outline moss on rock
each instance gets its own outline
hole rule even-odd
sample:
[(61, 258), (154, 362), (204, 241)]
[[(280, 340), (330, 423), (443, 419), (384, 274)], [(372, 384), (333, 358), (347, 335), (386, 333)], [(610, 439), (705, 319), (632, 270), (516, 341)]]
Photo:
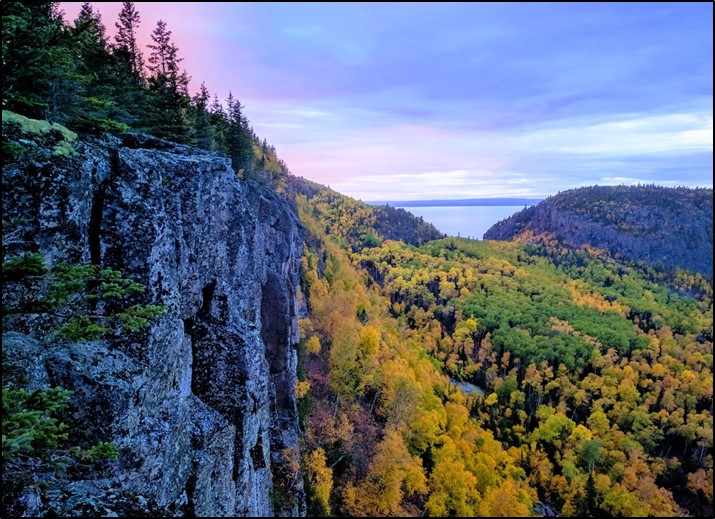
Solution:
[(53, 153), (57, 155), (68, 155), (75, 152), (72, 143), (76, 141), (78, 137), (76, 133), (57, 123), (53, 123), (43, 120), (32, 119), (8, 110), (2, 110), (2, 119), (3, 125), (8, 123), (17, 125), (21, 133), (27, 136), (31, 136), (34, 140), (43, 139), (54, 134), (60, 136), (54, 144)]

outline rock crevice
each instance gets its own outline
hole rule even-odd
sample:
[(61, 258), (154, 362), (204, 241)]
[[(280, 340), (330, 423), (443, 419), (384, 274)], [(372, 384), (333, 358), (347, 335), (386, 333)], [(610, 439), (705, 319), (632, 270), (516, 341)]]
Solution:
[[(135, 513), (210, 516), (269, 516), (278, 513), (302, 513), (302, 490), (284, 502), (299, 503), (291, 510), (272, 509), (273, 476), (282, 462), (282, 451), (298, 447), (295, 393), (297, 328), (296, 291), (303, 232), (292, 204), (268, 190), (239, 180), (226, 157), (140, 135), (129, 135), (121, 141), (111, 136), (77, 145), (77, 155), (54, 158), (31, 167), (19, 163), (3, 169), (3, 217), (27, 220), (36, 248), (51, 262), (92, 263), (117, 269), (147, 286), (146, 299), (166, 307), (166, 313), (144, 333), (101, 342), (55, 345), (22, 362), (37, 384), (60, 385), (73, 391), (74, 427), (83, 427), (87, 438), (116, 442), (121, 456), (111, 467), (112, 474), (92, 474), (65, 486), (54, 501), (42, 504), (63, 515), (77, 514), (68, 504), (72, 495), (92, 487), (96, 501), (120, 515)], [(6, 330), (3, 326), (3, 338), (20, 345), (44, 339), (26, 329)]]

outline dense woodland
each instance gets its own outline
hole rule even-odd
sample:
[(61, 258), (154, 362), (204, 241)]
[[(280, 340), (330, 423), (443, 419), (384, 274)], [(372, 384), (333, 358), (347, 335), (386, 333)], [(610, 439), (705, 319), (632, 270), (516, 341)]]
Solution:
[[(140, 50), (135, 42), (140, 16), (133, 3), (126, 2), (111, 41), (99, 16), (87, 3), (76, 21), (64, 22), (54, 3), (3, 2), (3, 108), (28, 117), (59, 123), (82, 135), (137, 131), (227, 154), (241, 178), (265, 183), (294, 200), (307, 234), (302, 260), (298, 398), (302, 432), (301, 460), (311, 515), (385, 516), (389, 515), (526, 516), (551, 508), (563, 515), (602, 516), (712, 515), (713, 481), (712, 279), (683, 270), (666, 271), (619, 262), (603, 251), (584, 246), (576, 250), (553, 244), (526, 244), (446, 238), (428, 224), (403, 210), (371, 207), (290, 174), (272, 146), (256, 137), (235, 96), (222, 103), (203, 86), (195, 96), (188, 95), (189, 79), (165, 23), (156, 24), (150, 49)], [(3, 389), (3, 413), (27, 411), (26, 395)], [(32, 416), (53, 416), (68, 398), (59, 387)], [(51, 417), (55, 443), (24, 445), (38, 457), (66, 441), (57, 419)], [(39, 266), (37, 258), (3, 258), (3, 279), (15, 271)], [(3, 141), (3, 160), (11, 160), (29, 151)], [(3, 419), (3, 471), (6, 467), (6, 423)]]
[[(680, 270), (675, 274), (623, 265), (601, 251), (446, 238), (417, 247), (391, 240), (365, 247), (355, 236), (371, 208), (327, 190), (296, 195), (301, 217), (309, 232), (303, 263), (303, 287), (310, 315), (302, 321), (303, 351), (302, 416), (305, 425), (306, 461), (312, 512), (354, 515), (530, 515), (544, 502), (564, 515), (709, 515), (712, 503), (712, 284), (707, 278)], [(461, 381), (470, 382), (475, 391), (458, 390)]]

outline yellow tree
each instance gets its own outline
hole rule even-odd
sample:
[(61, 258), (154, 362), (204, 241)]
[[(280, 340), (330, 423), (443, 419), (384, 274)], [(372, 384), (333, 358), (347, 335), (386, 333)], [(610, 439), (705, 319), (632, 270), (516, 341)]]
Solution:
[(304, 462), (305, 472), (307, 478), (313, 505), (315, 507), (314, 514), (321, 516), (328, 516), (332, 513), (329, 501), (330, 495), (333, 485), (333, 478), (332, 469), (327, 466), (325, 452), (322, 448), (319, 448), (306, 455)]
[(487, 517), (525, 517), (530, 516), (529, 506), (522, 501), (528, 501), (528, 497), (516, 487), (511, 479), (506, 479), (501, 486), (490, 491), (484, 498), (479, 508), (480, 515)]
[(427, 483), (423, 470), (421, 461), (418, 457), (410, 455), (400, 434), (392, 429), (387, 431), (383, 439), (377, 447), (377, 451), (370, 464), (368, 474), (364, 481), (356, 488), (349, 486), (344, 493), (346, 511), (354, 515), (378, 517), (385, 516), (405, 515), (402, 506), (404, 495), (427, 494)]
[(476, 515), (479, 507), (480, 497), (477, 487), (477, 479), (474, 474), (467, 470), (461, 454), (452, 440), (446, 436), (444, 445), (439, 451), (435, 465), (430, 476), (430, 496), (425, 506), (431, 516), (446, 516), (450, 515), (467, 517)]

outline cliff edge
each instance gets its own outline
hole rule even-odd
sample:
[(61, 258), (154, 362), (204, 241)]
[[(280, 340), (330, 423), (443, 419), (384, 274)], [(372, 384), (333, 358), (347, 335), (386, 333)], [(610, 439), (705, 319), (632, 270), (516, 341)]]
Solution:
[(48, 268), (61, 263), (91, 264), (114, 268), (146, 286), (144, 297), (167, 310), (145, 330), (102, 340), (75, 342), (51, 342), (39, 316), (16, 316), (3, 322), (3, 362), (16, 367), (12, 382), (30, 389), (60, 386), (72, 391), (68, 422), (71, 437), (78, 443), (114, 442), (120, 457), (100, 466), (74, 467), (48, 492), (28, 491), (5, 509), (28, 515), (117, 515), (271, 516), (277, 513), (304, 514), (304, 501), (299, 474), (287, 474), (298, 449), (298, 426), (295, 395), (298, 332), (296, 302), (303, 234), (293, 203), (267, 189), (239, 180), (226, 157), (142, 135), (129, 134), (68, 143), (73, 150), (49, 153), (41, 144), (15, 137), (24, 159), (6, 160), (3, 169), (3, 221), (21, 222), (9, 237), (3, 232), (4, 257), (30, 247), (43, 255)]

